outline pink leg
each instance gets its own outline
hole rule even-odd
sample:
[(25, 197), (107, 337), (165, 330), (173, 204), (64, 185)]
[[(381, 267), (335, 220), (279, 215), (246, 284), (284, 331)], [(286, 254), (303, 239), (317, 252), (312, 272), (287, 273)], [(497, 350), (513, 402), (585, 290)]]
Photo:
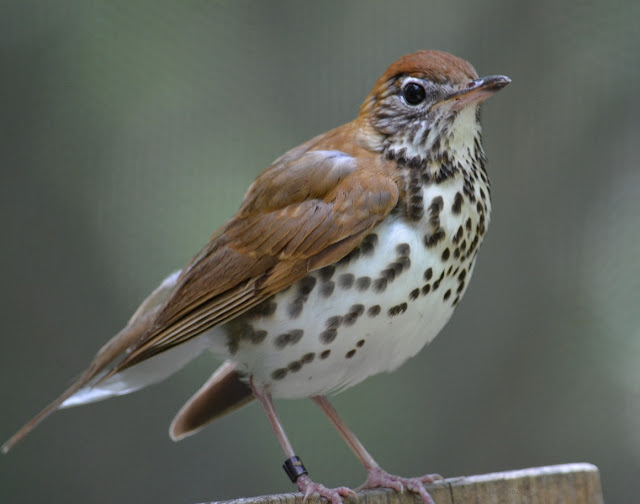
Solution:
[[(256, 398), (262, 406), (288, 461), (293, 458), (297, 461), (293, 465), (301, 468), (304, 472), (297, 471), (297, 476), (290, 476), (297, 486), (299, 491), (304, 494), (303, 501), (305, 503), (313, 493), (318, 493), (321, 497), (325, 497), (333, 504), (342, 504), (342, 500), (341, 496), (355, 496), (355, 492), (347, 487), (339, 487), (330, 489), (321, 484), (313, 482), (309, 477), (300, 462), (295, 455), (291, 444), (284, 430), (275, 410), (272, 399), (268, 391), (259, 391), (250, 380), (250, 386)], [(287, 474), (291, 474), (286, 468)]]
[(322, 410), (336, 428), (342, 437), (364, 466), (368, 475), (367, 479), (363, 485), (359, 488), (364, 489), (368, 488), (385, 487), (393, 489), (399, 492), (403, 492), (405, 488), (420, 495), (425, 504), (434, 504), (434, 502), (424, 487), (424, 483), (433, 483), (435, 480), (442, 479), (441, 475), (434, 474), (413, 478), (404, 478), (392, 475), (383, 470), (377, 463), (354, 434), (341, 419), (334, 408), (324, 396), (313, 396), (312, 399)]

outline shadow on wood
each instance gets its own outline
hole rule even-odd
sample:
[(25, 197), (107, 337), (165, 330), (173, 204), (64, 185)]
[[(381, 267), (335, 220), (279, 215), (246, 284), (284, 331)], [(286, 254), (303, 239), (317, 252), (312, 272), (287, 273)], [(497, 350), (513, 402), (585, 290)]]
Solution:
[[(574, 463), (464, 477), (450, 478), (427, 487), (436, 504), (517, 504), (521, 503), (534, 504), (604, 504), (600, 483), (599, 472), (596, 466), (585, 463)], [(421, 499), (415, 494), (405, 492), (400, 494), (388, 489), (377, 489), (358, 492), (358, 499), (345, 499), (345, 504), (350, 504), (355, 502), (367, 504), (422, 504)], [(302, 495), (291, 493), (215, 502), (209, 504), (302, 504)], [(327, 503), (324, 499), (313, 496), (308, 500), (309, 504)]]

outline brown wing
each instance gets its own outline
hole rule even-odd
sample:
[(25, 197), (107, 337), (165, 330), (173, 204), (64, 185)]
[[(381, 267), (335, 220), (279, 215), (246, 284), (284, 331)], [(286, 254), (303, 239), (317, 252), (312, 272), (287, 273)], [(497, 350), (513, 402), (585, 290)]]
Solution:
[(356, 247), (369, 230), (376, 226), (397, 204), (399, 191), (397, 183), (384, 173), (383, 160), (365, 150), (356, 158), (339, 151), (305, 150), (321, 146), (323, 135), (287, 153), (262, 174), (250, 188), (237, 215), (218, 231), (207, 245), (176, 278), (172, 275), (144, 302), (126, 326), (103, 347), (75, 383), (20, 430), (1, 447), (5, 453), (82, 387), (96, 385), (114, 374), (183, 342), (216, 325), (235, 317), (305, 276), (307, 272), (339, 260)]
[(310, 271), (339, 260), (356, 247), (367, 232), (377, 225), (397, 204), (399, 193), (397, 182), (384, 174), (378, 160), (372, 156), (358, 162), (354, 157), (338, 151), (309, 151), (293, 159), (284, 158), (262, 174), (250, 188), (237, 215), (222, 228), (184, 270), (172, 295), (161, 308), (151, 329), (130, 348), (127, 355), (105, 378), (188, 340), (210, 328), (234, 318), (305, 276)]

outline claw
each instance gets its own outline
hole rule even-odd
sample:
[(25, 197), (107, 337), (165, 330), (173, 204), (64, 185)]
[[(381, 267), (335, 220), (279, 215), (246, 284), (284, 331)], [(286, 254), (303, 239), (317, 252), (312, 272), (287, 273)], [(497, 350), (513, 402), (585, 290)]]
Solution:
[(307, 502), (308, 499), (314, 492), (330, 501), (333, 504), (343, 504), (342, 497), (356, 497), (356, 492), (347, 487), (328, 488), (321, 484), (313, 482), (307, 475), (300, 475), (296, 481), (299, 491), (304, 494), (303, 499), (303, 504)]
[(443, 477), (437, 474), (427, 475), (414, 478), (405, 478), (392, 475), (378, 467), (375, 467), (368, 470), (368, 477), (364, 484), (358, 488), (362, 489), (383, 487), (390, 488), (402, 494), (405, 488), (412, 492), (419, 494), (425, 504), (434, 504), (434, 501), (424, 487), (423, 483), (429, 484)]

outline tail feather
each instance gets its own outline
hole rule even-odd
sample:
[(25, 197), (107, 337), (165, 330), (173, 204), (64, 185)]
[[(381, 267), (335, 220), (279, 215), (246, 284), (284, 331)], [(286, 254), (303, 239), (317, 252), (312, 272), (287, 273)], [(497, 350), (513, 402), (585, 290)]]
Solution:
[[(2, 445), (1, 452), (5, 454), (30, 433), (37, 426), (51, 414), (64, 405), (72, 405), (74, 401), (68, 401), (79, 391), (90, 389), (103, 378), (106, 374), (126, 353), (127, 349), (140, 339), (151, 326), (161, 305), (169, 296), (175, 286), (180, 272), (178, 271), (167, 277), (157, 289), (145, 300), (134, 314), (127, 325), (106, 344), (99, 351), (89, 366), (73, 384)], [(177, 368), (165, 373), (162, 377), (167, 376)], [(77, 403), (90, 401), (75, 401)]]
[(189, 400), (179, 411), (171, 424), (169, 432), (171, 438), (176, 442), (196, 433), (213, 420), (230, 413), (252, 401), (254, 397), (250, 388), (242, 379), (242, 375), (237, 371), (235, 363), (225, 362), (210, 378)]
[(2, 455), (7, 453), (33, 430), (38, 425), (61, 406), (63, 402), (73, 395), (87, 383), (91, 379), (87, 371), (81, 377), (55, 400), (46, 407), (2, 445), (1, 451)]

